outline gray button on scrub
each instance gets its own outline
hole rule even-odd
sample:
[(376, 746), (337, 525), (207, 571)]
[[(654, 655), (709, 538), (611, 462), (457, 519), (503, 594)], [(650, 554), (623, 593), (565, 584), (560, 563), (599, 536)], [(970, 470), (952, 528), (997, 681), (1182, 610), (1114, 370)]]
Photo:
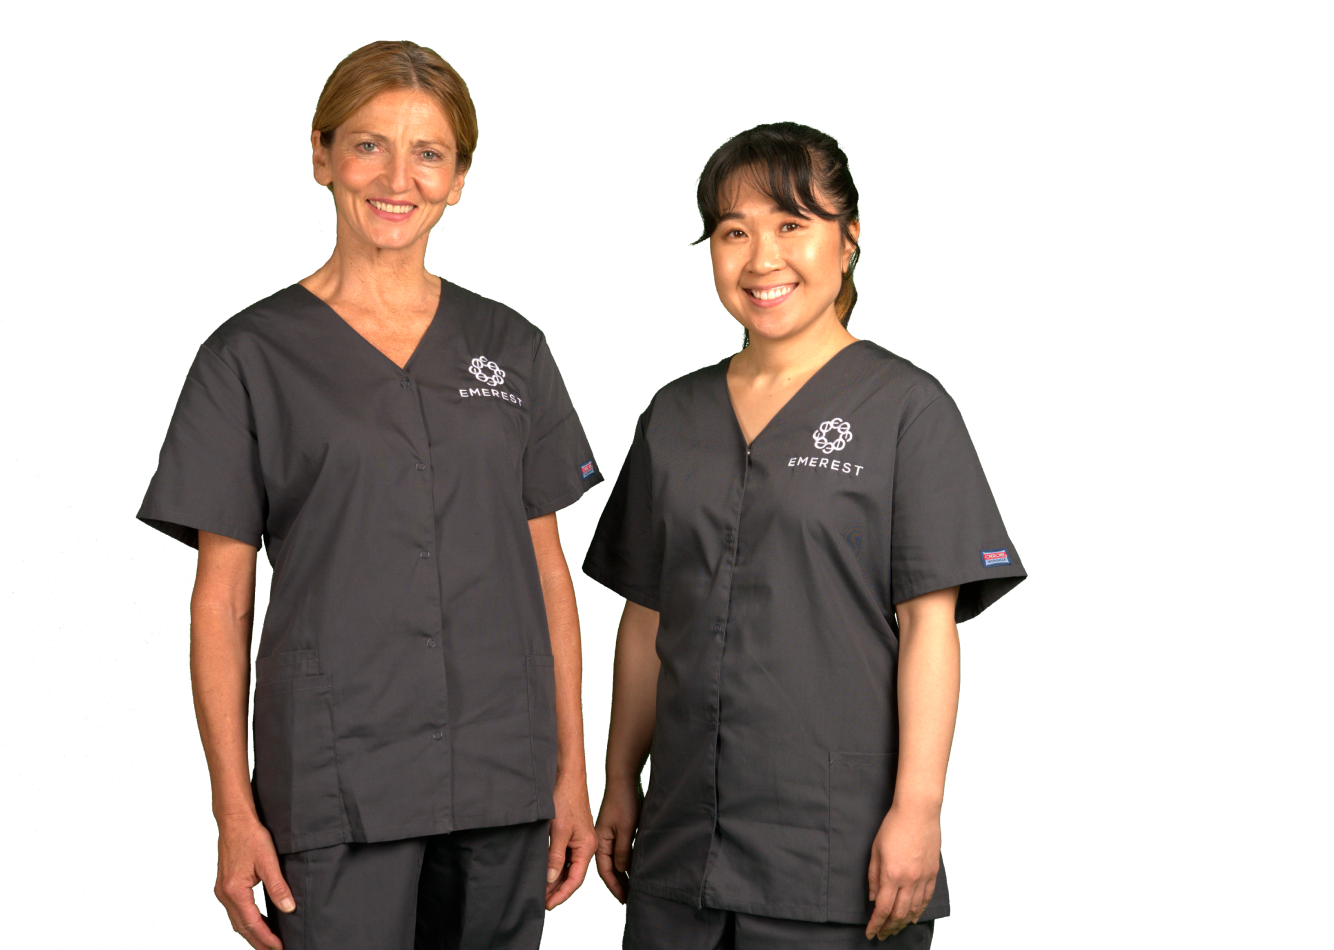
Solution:
[(542, 592), (528, 521), (567, 506), (602, 479), (542, 333), (512, 310), (443, 281), (437, 314), (405, 368), (397, 367), (309, 291), (296, 284), (238, 314), (206, 340), (189, 372), (139, 518), (187, 544), (196, 545), (200, 529), (265, 547), (274, 573), (256, 668), (254, 731), (256, 799), (261, 818), (283, 854), (351, 842), (378, 842), (550, 819), (557, 753), (554, 670)]
[[(865, 924), (874, 909), (866, 894), (871, 845), (892, 800), (898, 759), (896, 603), (958, 585), (957, 621), (975, 616), (1025, 578), (956, 405), (933, 377), (868, 340), (840, 351), (801, 388), (747, 448), (729, 400), (725, 360), (663, 387), (645, 411), (584, 563), (584, 572), (630, 600), (661, 613), (656, 648), (661, 659), (650, 783), (632, 857), (631, 891), (763, 917)], [(949, 913), (943, 867), (923, 921)]]

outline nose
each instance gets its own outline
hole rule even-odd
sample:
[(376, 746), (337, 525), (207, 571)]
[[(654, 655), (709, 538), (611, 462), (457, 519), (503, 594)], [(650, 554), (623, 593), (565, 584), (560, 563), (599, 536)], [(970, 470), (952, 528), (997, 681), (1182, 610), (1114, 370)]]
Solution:
[(395, 194), (401, 194), (411, 189), (411, 178), (410, 153), (403, 151), (398, 151), (393, 157), (387, 171), (388, 185)]
[(752, 271), (758, 273), (768, 273), (783, 268), (784, 262), (775, 235), (766, 231), (761, 231), (753, 245), (749, 266)]

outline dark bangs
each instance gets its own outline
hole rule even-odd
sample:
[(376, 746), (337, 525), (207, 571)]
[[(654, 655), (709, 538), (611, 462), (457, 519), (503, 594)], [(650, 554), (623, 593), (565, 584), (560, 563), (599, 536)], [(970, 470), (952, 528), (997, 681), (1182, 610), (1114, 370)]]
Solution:
[[(697, 192), (697, 202), (703, 225), (703, 233), (694, 243), (700, 243), (710, 237), (727, 211), (724, 189), (733, 190), (742, 180), (750, 183), (769, 198), (784, 212), (793, 215), (843, 221), (846, 234), (848, 224), (857, 219), (857, 192), (847, 168), (847, 159), (832, 138), (812, 128), (795, 123), (785, 122), (758, 126), (732, 138), (714, 153), (700, 176)], [(824, 204), (816, 195), (824, 195)]]

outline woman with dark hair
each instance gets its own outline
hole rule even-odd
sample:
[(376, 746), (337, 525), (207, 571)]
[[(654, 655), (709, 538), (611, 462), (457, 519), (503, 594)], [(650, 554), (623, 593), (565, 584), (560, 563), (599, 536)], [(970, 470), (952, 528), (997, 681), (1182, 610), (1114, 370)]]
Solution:
[[(348, 55), (325, 82), (310, 130), (315, 180), (330, 190), (337, 223), (333, 255), (317, 272), (240, 312), (206, 339), (189, 372), (139, 518), (199, 551), (191, 608), (191, 677), (220, 835), (216, 892), (237, 931), (255, 948), (407, 950), (416, 947), (536, 949), (545, 913), (579, 887), (595, 846), (582, 755), (579, 621), (554, 515), (601, 479), (544, 335), (517, 313), (425, 271), (424, 255), (431, 230), (460, 198), (477, 140), (477, 118), (466, 84), (435, 51), (407, 42), (377, 42)], [(255, 666), (253, 783), (248, 773), (246, 728), (256, 556), (262, 544), (273, 567), (272, 589)], [(261, 918), (250, 889), (262, 881), (270, 915)]]
[[(899, 356), (849, 333), (860, 228), (855, 185), (835, 139), (803, 125), (783, 123), (756, 127), (729, 140), (710, 159), (699, 181), (698, 200), (720, 300), (746, 331), (742, 352), (666, 385), (645, 411), (584, 563), (586, 573), (627, 598), (617, 642), (605, 794), (597, 823), (599, 872), (615, 896), (628, 901), (625, 948), (794, 948), (858, 946), (871, 936), (913, 948), (930, 946), (934, 920), (950, 912), (940, 851), (939, 815), (958, 699), (959, 649), (956, 625), (986, 608), (1025, 578), (955, 404), (935, 379)], [(651, 749), (652, 773), (646, 798), (637, 780)]]

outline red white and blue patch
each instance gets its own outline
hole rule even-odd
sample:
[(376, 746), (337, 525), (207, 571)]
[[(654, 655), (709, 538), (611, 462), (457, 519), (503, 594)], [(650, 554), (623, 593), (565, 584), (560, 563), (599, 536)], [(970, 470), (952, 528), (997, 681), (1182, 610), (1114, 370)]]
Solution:
[(1011, 562), (1007, 549), (1000, 549), (996, 550), (984, 550), (980, 552), (984, 567), (989, 567), (1009, 565)]
[(581, 478), (586, 479), (595, 473), (595, 468), (593, 460), (589, 460), (581, 466)]

